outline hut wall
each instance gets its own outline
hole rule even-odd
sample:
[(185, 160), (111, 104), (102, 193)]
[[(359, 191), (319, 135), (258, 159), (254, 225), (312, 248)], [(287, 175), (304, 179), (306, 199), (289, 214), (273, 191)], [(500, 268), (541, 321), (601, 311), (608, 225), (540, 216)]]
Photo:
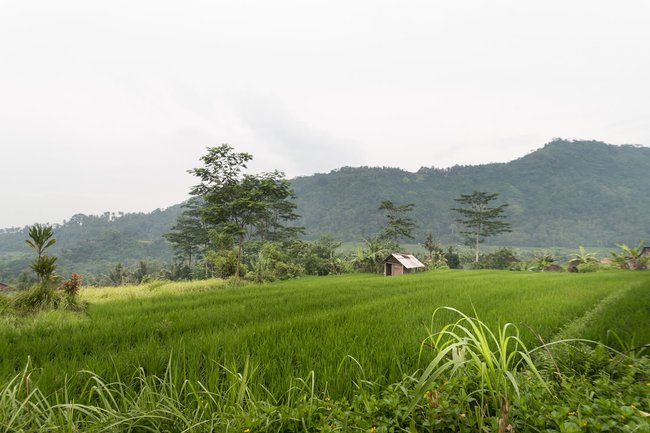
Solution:
[[(404, 268), (402, 264), (398, 261), (395, 259), (389, 259), (391, 260), (387, 260), (384, 264), (384, 275), (386, 276), (391, 275), (389, 276), (402, 275), (404, 272)], [(391, 267), (391, 272), (389, 275), (388, 270), (388, 265), (392, 266)]]

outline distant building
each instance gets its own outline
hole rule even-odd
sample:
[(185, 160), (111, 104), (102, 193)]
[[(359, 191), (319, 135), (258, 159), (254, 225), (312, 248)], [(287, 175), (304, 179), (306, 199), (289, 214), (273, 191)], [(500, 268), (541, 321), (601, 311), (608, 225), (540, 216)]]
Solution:
[(411, 254), (403, 253), (394, 253), (384, 260), (384, 276), (392, 276), (405, 274), (417, 271), (418, 270), (423, 270), (425, 266), (417, 258)]
[(15, 289), (8, 285), (4, 283), (0, 282), (0, 292), (7, 292), (14, 291)]

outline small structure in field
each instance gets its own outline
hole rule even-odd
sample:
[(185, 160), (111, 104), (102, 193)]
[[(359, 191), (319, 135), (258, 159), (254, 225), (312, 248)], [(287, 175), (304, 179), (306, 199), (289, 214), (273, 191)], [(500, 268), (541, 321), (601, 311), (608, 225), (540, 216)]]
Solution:
[(639, 258), (643, 258), (645, 257), (650, 258), (650, 246), (646, 246), (640, 251), (639, 256)]
[(15, 291), (15, 289), (8, 285), (4, 283), (0, 282), (0, 293), (4, 292), (8, 292)]
[(413, 272), (424, 269), (424, 265), (417, 258), (411, 254), (405, 253), (394, 253), (384, 260), (384, 275), (389, 276), (400, 275)]

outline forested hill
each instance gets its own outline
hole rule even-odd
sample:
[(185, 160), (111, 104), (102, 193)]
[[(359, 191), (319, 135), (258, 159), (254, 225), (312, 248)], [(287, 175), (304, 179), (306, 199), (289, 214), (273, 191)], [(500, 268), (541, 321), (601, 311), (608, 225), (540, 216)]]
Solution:
[[(162, 237), (171, 227), (182, 210), (179, 204), (166, 209), (158, 209), (150, 213), (136, 213), (116, 214), (107, 212), (102, 215), (92, 215), (76, 214), (66, 222), (54, 226), (55, 238), (57, 242), (49, 251), (58, 258), (58, 266), (63, 275), (73, 271), (87, 275), (105, 274), (117, 264), (132, 265), (143, 259), (148, 262), (171, 262), (173, 258), (171, 247)], [(33, 251), (24, 243), (28, 236), (28, 227), (0, 230), (0, 280), (14, 278), (22, 272), (28, 270), (30, 261), (33, 260)]]
[(382, 217), (377, 208), (382, 199), (399, 203), (415, 203), (415, 216), (420, 226), (416, 240), (420, 243), (425, 232), (430, 230), (440, 239), (447, 242), (458, 242), (456, 216), (450, 209), (458, 204), (453, 200), (462, 193), (470, 193), (476, 190), (501, 193), (499, 202), (509, 203), (508, 216), (514, 230), (490, 241), (496, 244), (527, 246), (610, 246), (617, 242), (636, 243), (641, 239), (650, 239), (650, 148), (634, 146), (616, 146), (594, 141), (575, 141), (555, 140), (542, 148), (509, 163), (496, 163), (477, 166), (456, 166), (448, 169), (422, 168), (414, 173), (395, 168), (345, 167), (328, 173), (297, 178), (293, 180), (303, 224), (311, 238), (323, 233), (331, 233), (341, 239), (352, 240), (377, 232)]
[[(447, 169), (423, 168), (414, 173), (394, 168), (346, 167), (326, 173), (292, 179), (302, 220), (309, 239), (328, 233), (343, 241), (357, 241), (378, 231), (383, 217), (377, 209), (382, 200), (390, 200), (398, 204), (415, 203), (415, 216), (419, 224), (415, 242), (423, 242), (425, 232), (431, 230), (444, 243), (460, 243), (459, 228), (454, 222), (456, 215), (449, 209), (457, 205), (453, 198), (476, 190), (501, 193), (499, 203), (510, 203), (506, 213), (514, 231), (489, 240), (492, 244), (539, 247), (554, 246), (611, 246), (619, 241), (635, 245), (641, 238), (650, 241), (650, 187), (647, 178), (650, 168), (650, 148), (630, 146), (614, 146), (596, 142), (557, 140), (519, 159), (510, 162), (472, 166), (458, 166)], [(56, 245), (50, 251), (59, 258), (59, 269), (62, 274), (73, 271), (85, 274), (105, 274), (118, 263), (133, 267), (138, 261), (171, 263), (173, 251), (161, 235), (168, 232), (182, 210), (180, 204), (170, 208), (153, 212), (118, 215), (107, 213), (98, 216), (76, 215), (63, 224), (55, 226)], [(0, 279), (11, 279), (28, 269), (34, 253), (25, 245), (27, 228), (0, 231)]]

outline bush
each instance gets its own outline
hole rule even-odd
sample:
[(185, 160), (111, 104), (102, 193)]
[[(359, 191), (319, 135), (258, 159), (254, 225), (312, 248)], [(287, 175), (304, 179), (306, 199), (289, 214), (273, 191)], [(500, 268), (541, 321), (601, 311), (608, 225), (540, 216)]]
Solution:
[(587, 263), (582, 263), (576, 266), (577, 272), (581, 273), (594, 272), (600, 270), (601, 265), (597, 262), (589, 262)]
[(13, 306), (18, 310), (24, 312), (32, 312), (49, 309), (57, 309), (62, 298), (62, 292), (54, 291), (50, 285), (46, 283), (39, 283), (28, 290), (17, 295), (14, 299)]
[(504, 248), (499, 249), (492, 253), (481, 256), (479, 259), (478, 269), (510, 269), (514, 264), (520, 262), (514, 255), (513, 251), (509, 248)]
[(87, 304), (79, 301), (77, 297), (76, 292), (60, 290), (54, 290), (48, 283), (41, 283), (34, 286), (30, 289), (17, 295), (13, 300), (13, 307), (19, 311), (25, 313), (56, 309), (60, 310), (77, 311), (83, 311)]

